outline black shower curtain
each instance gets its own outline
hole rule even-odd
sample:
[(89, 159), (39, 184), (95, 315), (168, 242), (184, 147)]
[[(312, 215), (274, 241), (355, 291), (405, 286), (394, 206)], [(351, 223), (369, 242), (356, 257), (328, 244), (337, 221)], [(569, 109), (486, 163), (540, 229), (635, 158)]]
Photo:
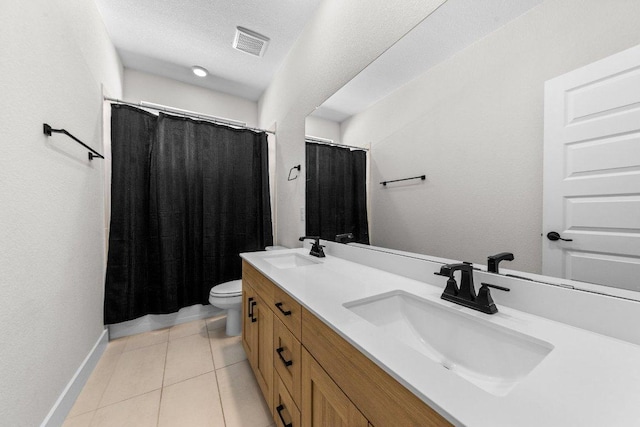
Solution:
[(273, 243), (272, 236), (268, 173), (268, 160), (266, 134), (161, 114), (157, 117), (136, 108), (114, 104), (112, 110), (112, 208), (104, 307), (105, 325), (133, 319), (146, 314), (170, 313), (194, 304), (206, 304), (211, 286), (241, 277), (240, 252), (260, 250)]
[(369, 244), (366, 190), (366, 152), (362, 150), (351, 150), (347, 148), (306, 142), (306, 234), (312, 236), (319, 236), (323, 239), (334, 241), (337, 234), (353, 233), (356, 242)]

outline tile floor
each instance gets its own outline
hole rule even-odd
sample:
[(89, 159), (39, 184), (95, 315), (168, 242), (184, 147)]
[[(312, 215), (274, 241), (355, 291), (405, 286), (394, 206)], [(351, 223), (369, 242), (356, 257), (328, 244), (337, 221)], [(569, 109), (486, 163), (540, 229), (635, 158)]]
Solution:
[(221, 316), (178, 325), (170, 328), (122, 338), (111, 341), (70, 412), (63, 427), (111, 426), (116, 427), (172, 426), (189, 427), (209, 426), (216, 427), (267, 427), (275, 425), (258, 387), (243, 350), (240, 337), (226, 337), (224, 330), (226, 317)]

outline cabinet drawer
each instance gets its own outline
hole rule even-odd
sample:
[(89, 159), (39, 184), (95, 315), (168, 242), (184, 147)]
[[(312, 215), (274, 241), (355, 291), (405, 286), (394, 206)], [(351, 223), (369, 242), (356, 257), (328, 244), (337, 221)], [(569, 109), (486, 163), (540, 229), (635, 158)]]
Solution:
[(279, 375), (274, 375), (274, 403), (273, 414), (276, 427), (299, 427), (300, 425), (301, 413), (291, 397), (288, 391), (278, 376)]
[(283, 325), (279, 319), (274, 318), (274, 356), (273, 354), (274, 367), (282, 382), (289, 392), (295, 403), (299, 406), (301, 399), (301, 344), (293, 335), (291, 331)]
[(282, 322), (293, 334), (296, 339), (300, 341), (301, 331), (301, 305), (293, 299), (285, 292), (279, 288), (274, 288), (274, 297), (272, 309), (276, 315)]
[(243, 287), (245, 285), (252, 287), (260, 296), (269, 307), (273, 309), (274, 293), (277, 288), (278, 287), (252, 266), (243, 260), (242, 263), (242, 273)]

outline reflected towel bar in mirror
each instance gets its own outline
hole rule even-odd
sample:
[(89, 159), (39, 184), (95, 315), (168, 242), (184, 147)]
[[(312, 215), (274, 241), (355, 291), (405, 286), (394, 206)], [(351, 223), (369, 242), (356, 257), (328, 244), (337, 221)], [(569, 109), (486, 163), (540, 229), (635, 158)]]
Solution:
[(420, 175), (422, 176), (418, 176), (407, 178), (392, 180), (380, 182), (383, 186), (385, 186), (389, 183), (411, 180), (416, 179), (426, 180), (426, 175)]
[(294, 180), (298, 178), (298, 177), (297, 173), (292, 179), (291, 175), (293, 171), (297, 169), (298, 173), (301, 169), (301, 165), (296, 165), (290, 169), (287, 180), (290, 181)]

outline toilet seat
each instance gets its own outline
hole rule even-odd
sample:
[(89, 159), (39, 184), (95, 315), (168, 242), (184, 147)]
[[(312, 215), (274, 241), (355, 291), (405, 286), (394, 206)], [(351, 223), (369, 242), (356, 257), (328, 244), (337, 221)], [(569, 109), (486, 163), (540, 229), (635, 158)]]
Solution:
[(224, 309), (235, 308), (240, 308), (242, 300), (242, 280), (233, 280), (233, 281), (222, 283), (212, 288), (209, 295), (209, 303), (216, 307)]
[(235, 280), (226, 282), (213, 287), (210, 292), (210, 297), (219, 298), (228, 298), (237, 297), (242, 295), (242, 280)]

